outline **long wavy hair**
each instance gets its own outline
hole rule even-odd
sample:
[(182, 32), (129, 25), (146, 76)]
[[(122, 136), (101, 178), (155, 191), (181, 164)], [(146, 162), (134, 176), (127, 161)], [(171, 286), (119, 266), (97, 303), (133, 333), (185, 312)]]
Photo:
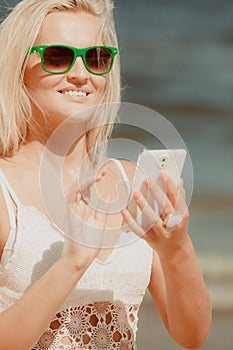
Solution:
[[(118, 45), (113, 16), (113, 2), (110, 0), (23, 0), (17, 5), (1, 24), (0, 29), (0, 43), (1, 47), (0, 60), (1, 73), (0, 86), (0, 157), (10, 157), (26, 141), (27, 131), (32, 125), (30, 124), (32, 120), (32, 108), (30, 95), (24, 83), (24, 74), (28, 59), (28, 48), (33, 45), (39, 33), (45, 17), (50, 13), (61, 11), (77, 12), (78, 11), (87, 11), (100, 19), (102, 24), (102, 39), (104, 44), (117, 47)], [(106, 143), (111, 134), (116, 113), (101, 113), (100, 127), (94, 128), (89, 130), (87, 136), (87, 148), (92, 149), (95, 145)], [(110, 73), (106, 76), (106, 88), (100, 103), (105, 104), (109, 104), (120, 101), (120, 68), (119, 55), (117, 55), (113, 68)]]

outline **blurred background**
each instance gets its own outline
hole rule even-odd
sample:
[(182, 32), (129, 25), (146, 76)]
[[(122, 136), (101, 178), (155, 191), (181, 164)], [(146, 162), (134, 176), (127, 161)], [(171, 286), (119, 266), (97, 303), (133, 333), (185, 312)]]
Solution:
[[(229, 0), (147, 0), (141, 1), (115, 0), (115, 17), (121, 53), (123, 82), (125, 87), (122, 100), (147, 106), (160, 113), (174, 125), (186, 143), (192, 160), (194, 173), (194, 189), (190, 209), (190, 234), (210, 293), (213, 306), (213, 319), (209, 336), (201, 350), (233, 350), (233, 175), (233, 99), (233, 2)], [(161, 322), (148, 294), (147, 294), (140, 313), (140, 321), (138, 335), (138, 350), (176, 350), (181, 349), (169, 336)]]
[[(151, 108), (161, 114), (173, 124), (186, 143), (192, 159), (194, 174), (194, 189), (191, 205), (190, 234), (210, 293), (213, 306), (213, 317), (211, 329), (208, 338), (201, 349), (206, 350), (233, 350), (233, 344), (233, 175), (233, 121), (232, 117), (233, 107), (233, 4), (232, 0), (132, 0), (115, 0), (115, 17), (120, 47), (122, 64), (122, 75), (124, 88), (123, 101), (135, 103)], [(161, 322), (158, 314), (153, 306), (149, 295), (147, 293), (140, 312), (138, 339), (138, 350), (176, 350), (181, 349), (170, 337)], [(0, 0), (0, 15), (3, 16), (7, 7), (14, 5), (18, 1)]]

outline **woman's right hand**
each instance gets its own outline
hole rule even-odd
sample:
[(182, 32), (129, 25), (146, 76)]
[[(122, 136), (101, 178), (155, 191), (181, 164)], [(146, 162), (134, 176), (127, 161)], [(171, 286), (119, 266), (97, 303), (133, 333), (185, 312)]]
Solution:
[[(76, 183), (71, 187), (67, 196), (67, 232), (64, 241), (64, 245), (61, 258), (70, 267), (76, 270), (87, 269), (88, 267), (97, 256), (103, 245), (105, 232), (105, 228), (108, 215), (108, 210), (110, 206), (110, 197), (106, 195), (100, 198), (96, 208), (91, 208), (84, 199), (82, 195), (88, 192), (92, 185), (100, 181), (107, 172), (103, 171), (96, 175), (91, 175), (80, 185)], [(102, 202), (101, 209), (99, 208)]]

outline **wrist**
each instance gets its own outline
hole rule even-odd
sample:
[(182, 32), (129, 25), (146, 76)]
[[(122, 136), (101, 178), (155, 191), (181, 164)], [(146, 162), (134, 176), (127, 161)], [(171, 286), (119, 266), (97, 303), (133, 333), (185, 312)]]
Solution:
[(167, 264), (168, 261), (175, 262), (186, 259), (186, 258), (194, 255), (194, 249), (190, 238), (188, 234), (181, 239), (177, 239), (177, 238), (172, 242), (168, 241), (170, 240), (165, 241), (165, 243), (161, 248), (157, 250), (157, 252), (160, 258), (161, 262), (164, 260)]
[(88, 266), (81, 264), (79, 265), (71, 259), (61, 256), (57, 263), (58, 263), (63, 270), (67, 273), (71, 274), (71, 275), (79, 277), (81, 275), (86, 271), (89, 266), (88, 264)]

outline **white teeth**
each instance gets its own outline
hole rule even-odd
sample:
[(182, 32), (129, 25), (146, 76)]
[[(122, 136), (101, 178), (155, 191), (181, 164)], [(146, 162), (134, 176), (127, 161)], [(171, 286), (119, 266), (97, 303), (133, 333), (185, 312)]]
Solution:
[(83, 97), (87, 96), (87, 93), (85, 92), (77, 91), (73, 91), (69, 90), (71, 91), (65, 91), (64, 94), (68, 96), (76, 96)]

